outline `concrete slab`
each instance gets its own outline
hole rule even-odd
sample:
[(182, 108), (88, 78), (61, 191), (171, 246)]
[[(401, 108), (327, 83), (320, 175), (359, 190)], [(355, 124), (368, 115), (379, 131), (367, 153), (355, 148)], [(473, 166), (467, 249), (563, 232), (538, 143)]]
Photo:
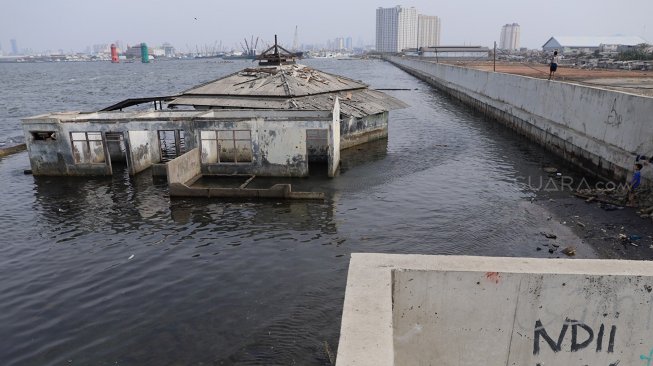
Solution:
[(350, 265), (343, 314), (337, 365), (647, 365), (653, 352), (653, 307), (653, 262), (607, 260), (552, 260), (542, 259), (370, 254), (353, 254)]

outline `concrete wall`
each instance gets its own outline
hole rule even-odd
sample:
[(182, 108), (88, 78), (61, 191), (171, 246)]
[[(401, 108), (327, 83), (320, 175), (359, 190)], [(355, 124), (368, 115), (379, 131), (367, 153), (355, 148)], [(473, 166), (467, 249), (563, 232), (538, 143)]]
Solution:
[[(226, 110), (203, 112), (108, 112), (88, 114), (67, 113), (39, 116), (22, 120), (33, 171), (35, 175), (108, 175), (112, 173), (107, 144), (104, 139), (106, 162), (102, 164), (76, 164), (71, 150), (70, 133), (77, 131), (84, 132), (123, 133), (128, 149), (130, 172), (136, 174), (161, 161), (157, 130), (184, 130), (186, 149), (201, 148), (200, 137), (201, 131), (250, 130), (253, 161), (240, 163), (212, 163), (202, 164), (202, 172), (206, 174), (253, 174), (261, 176), (291, 176), (300, 177), (308, 175), (308, 155), (306, 141), (306, 129), (333, 129), (334, 117), (329, 111), (232, 111)], [(30, 131), (55, 131), (58, 137), (56, 141), (35, 141)], [(340, 119), (337, 115), (335, 119), (339, 125)]]
[(254, 174), (258, 176), (289, 176), (299, 177), (308, 176), (308, 151), (306, 141), (306, 129), (330, 129), (331, 120), (322, 119), (286, 121), (273, 121), (260, 118), (255, 119), (238, 121), (208, 120), (196, 125), (189, 135), (196, 136), (199, 142), (200, 130), (251, 130), (251, 135), (253, 159), (248, 163), (238, 163), (202, 164), (202, 173), (207, 174)]
[(169, 184), (184, 184), (194, 178), (201, 174), (200, 153), (199, 148), (195, 148), (170, 161), (166, 164), (167, 168), (167, 179)]
[(606, 260), (565, 260), (444, 256), (354, 254), (350, 263), (337, 361), (338, 365), (538, 365), (649, 365), (653, 350), (653, 267), (650, 262)]
[(131, 166), (131, 174), (136, 174), (150, 167), (154, 163), (158, 162), (158, 159), (155, 160), (153, 156), (155, 155), (154, 149), (158, 149), (158, 141), (152, 142), (152, 135), (156, 135), (156, 131), (152, 132), (148, 131), (128, 131), (128, 135), (131, 161), (130, 168)]
[(329, 147), (328, 170), (328, 176), (333, 178), (336, 174), (339, 166), (340, 160), (340, 144), (341, 140), (340, 125), (340, 104), (338, 98), (336, 98), (332, 112), (332, 122), (330, 126), (329, 133)]
[(357, 118), (351, 117), (342, 119), (340, 123), (341, 139), (341, 149), (345, 149), (372, 141), (388, 137), (388, 126), (389, 112), (384, 112), (375, 115), (371, 115), (361, 118)]
[[(60, 124), (56, 118), (44, 118), (37, 120), (31, 120), (27, 123), (23, 122), (23, 127), (26, 139), (27, 148), (30, 158), (31, 169), (34, 175), (110, 175), (112, 171), (109, 157), (104, 140), (106, 162), (97, 164), (76, 164), (74, 160), (70, 132), (103, 132), (98, 126), (93, 126), (89, 123), (71, 124)], [(35, 131), (54, 131), (56, 135), (56, 139), (47, 141), (39, 140), (35, 140), (32, 134)]]
[[(589, 172), (604, 177), (626, 178), (632, 171), (635, 154), (653, 155), (653, 120), (653, 98), (591, 87), (507, 74), (489, 72), (401, 57), (389, 57), (389, 61), (479, 110), (524, 134)], [(645, 170), (642, 175), (650, 180), (653, 176), (650, 171)]]

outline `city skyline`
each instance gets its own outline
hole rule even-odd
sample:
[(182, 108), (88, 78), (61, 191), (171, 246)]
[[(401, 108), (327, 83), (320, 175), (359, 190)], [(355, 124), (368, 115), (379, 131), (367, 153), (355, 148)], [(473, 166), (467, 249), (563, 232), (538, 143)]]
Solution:
[(199, 0), (190, 0), (181, 8), (178, 3), (167, 0), (131, 2), (126, 0), (87, 2), (80, 0), (26, 0), (4, 4), (0, 13), (0, 41), (6, 54), (10, 49), (10, 40), (15, 38), (20, 49), (82, 51), (95, 44), (111, 43), (118, 39), (129, 44), (145, 42), (156, 46), (168, 41), (181, 51), (222, 41), (224, 47), (238, 49), (243, 38), (252, 36), (261, 38), (270, 44), (276, 33), (283, 44), (293, 44), (295, 25), (299, 30), (299, 44), (324, 44), (327, 40), (350, 35), (354, 44), (375, 44), (375, 10), (379, 7), (393, 7), (398, 5), (417, 8), (420, 13), (438, 16), (442, 21), (441, 45), (472, 45), (491, 46), (494, 41), (499, 42), (499, 29), (503, 24), (516, 22), (521, 25), (521, 46), (533, 49), (539, 48), (553, 35), (587, 36), (626, 35), (639, 36), (652, 43), (653, 37), (653, 25), (647, 26), (648, 16), (653, 10), (653, 1), (631, 0), (626, 4), (608, 3), (597, 6), (595, 2), (581, 0), (571, 3), (553, 0), (535, 11), (530, 4), (514, 0), (502, 0), (491, 3), (475, 1), (470, 4), (444, 6), (423, 0), (407, 2), (391, 1), (363, 1), (354, 3), (337, 0), (327, 3), (313, 3), (307, 8), (304, 2), (289, 0), (283, 8), (267, 2), (233, 3), (225, 4)]

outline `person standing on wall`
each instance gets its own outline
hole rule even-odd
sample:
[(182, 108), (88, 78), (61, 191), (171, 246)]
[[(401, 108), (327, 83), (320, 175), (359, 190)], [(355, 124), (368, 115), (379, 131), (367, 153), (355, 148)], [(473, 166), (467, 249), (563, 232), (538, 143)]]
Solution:
[(552, 80), (556, 71), (557, 71), (557, 68), (559, 61), (558, 51), (556, 50), (553, 55), (551, 60), (550, 67), (550, 72), (548, 80)]

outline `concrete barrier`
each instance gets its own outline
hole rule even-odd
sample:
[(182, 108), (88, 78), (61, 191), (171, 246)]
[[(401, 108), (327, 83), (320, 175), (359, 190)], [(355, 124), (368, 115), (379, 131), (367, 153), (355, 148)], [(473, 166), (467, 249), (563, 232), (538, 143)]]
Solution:
[(337, 365), (521, 365), (544, 366), (555, 365), (576, 366), (653, 365), (653, 266), (652, 262), (607, 260), (573, 260), (370, 254), (353, 254), (350, 265), (343, 314)]
[(167, 163), (167, 178), (169, 184), (184, 184), (197, 177), (201, 174), (201, 168), (199, 148), (195, 148), (172, 160)]
[[(390, 62), (520, 132), (588, 172), (604, 178), (626, 179), (632, 171), (636, 154), (653, 155), (653, 105), (653, 98), (599, 88), (508, 74), (491, 72), (403, 57), (387, 57)], [(649, 169), (644, 169), (643, 176), (650, 184), (653, 174)]]

